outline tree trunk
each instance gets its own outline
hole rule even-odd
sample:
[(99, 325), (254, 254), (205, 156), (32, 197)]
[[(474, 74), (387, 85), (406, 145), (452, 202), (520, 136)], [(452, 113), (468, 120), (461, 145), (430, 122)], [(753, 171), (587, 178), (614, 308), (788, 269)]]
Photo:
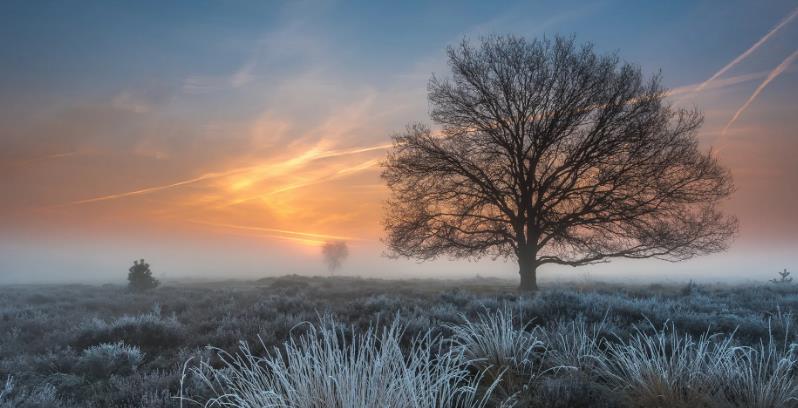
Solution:
[(524, 256), (519, 256), (519, 265), (520, 283), (519, 290), (530, 292), (536, 291), (538, 288), (536, 280), (536, 271), (537, 265), (534, 257)]

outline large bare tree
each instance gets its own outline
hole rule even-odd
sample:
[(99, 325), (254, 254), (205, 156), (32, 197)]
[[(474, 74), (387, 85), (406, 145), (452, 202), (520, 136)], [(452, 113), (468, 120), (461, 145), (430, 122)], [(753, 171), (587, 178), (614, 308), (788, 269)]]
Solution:
[(737, 219), (722, 213), (717, 205), (733, 191), (731, 176), (711, 152), (700, 151), (696, 135), (703, 119), (697, 110), (676, 109), (669, 104), (658, 74), (646, 80), (638, 66), (621, 61), (616, 54), (603, 55), (596, 52), (591, 44), (577, 45), (571, 37), (528, 41), (514, 36), (493, 36), (475, 45), (467, 41), (448, 49), (451, 78), (432, 77), (427, 86), (432, 118), (439, 132), (421, 124), (409, 125), (404, 133), (394, 136), (394, 145), (385, 162), (383, 176), (391, 191), (384, 222), (387, 233), (386, 243), (392, 255), (429, 260), (444, 255), (454, 258), (504, 257), (517, 259), (522, 290), (536, 290), (536, 268), (548, 264), (577, 266), (606, 261), (611, 258), (656, 258), (675, 261), (724, 250), (737, 229)]

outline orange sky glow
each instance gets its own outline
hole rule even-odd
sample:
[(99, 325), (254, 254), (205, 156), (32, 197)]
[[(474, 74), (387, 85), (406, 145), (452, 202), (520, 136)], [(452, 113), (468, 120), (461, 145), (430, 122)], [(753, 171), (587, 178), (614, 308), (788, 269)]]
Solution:
[[(78, 86), (69, 74), (45, 87), (49, 72), (34, 79), (45, 89), (34, 91), (9, 85), (2, 90), (0, 121), (0, 179), (4, 196), (0, 204), (0, 245), (43, 242), (51, 248), (69, 240), (98, 243), (134, 237), (143, 241), (206, 241), (216, 245), (245, 242), (258, 247), (280, 248), (313, 257), (327, 240), (345, 240), (358, 253), (380, 256), (383, 206), (388, 191), (379, 177), (381, 161), (390, 147), (390, 135), (411, 121), (427, 122), (426, 83), (432, 72), (446, 75), (444, 47), (467, 34), (472, 37), (510, 27), (514, 33), (531, 37), (552, 32), (576, 33), (577, 39), (595, 41), (600, 50), (619, 50), (621, 57), (640, 64), (646, 73), (661, 70), (675, 106), (698, 106), (707, 117), (699, 137), (704, 148), (713, 148), (724, 164), (732, 169), (738, 191), (726, 206), (741, 219), (741, 233), (731, 252), (762, 248), (798, 249), (798, 61), (798, 10), (786, 3), (766, 12), (753, 23), (725, 39), (710, 34), (711, 30), (734, 33), (737, 21), (750, 12), (743, 8), (727, 23), (719, 17), (703, 33), (700, 21), (712, 13), (702, 6), (673, 18), (671, 27), (617, 29), (639, 35), (608, 35), (609, 26), (581, 27), (595, 13), (612, 13), (597, 6), (574, 13), (564, 11), (531, 27), (502, 10), (486, 22), (471, 21), (425, 41), (418, 52), (403, 50), (407, 58), (382, 63), (362, 58), (364, 67), (353, 68), (358, 43), (314, 30), (316, 19), (326, 19), (323, 11), (309, 13), (288, 5), (274, 24), (265, 26), (250, 42), (213, 42), (201, 54), (209, 60), (214, 49), (235, 50), (220, 66), (206, 67), (163, 57), (170, 69), (136, 76), (118, 66), (112, 79), (87, 79)], [(716, 50), (706, 55), (680, 48), (688, 34), (672, 34), (686, 26), (699, 31), (704, 46)], [(170, 49), (151, 44), (141, 52), (168, 56)], [(82, 63), (103, 65), (116, 53)], [(514, 267), (505, 265), (506, 277), (514, 278)], [(7, 71), (5, 79), (18, 75), (23, 84), (23, 74)]]

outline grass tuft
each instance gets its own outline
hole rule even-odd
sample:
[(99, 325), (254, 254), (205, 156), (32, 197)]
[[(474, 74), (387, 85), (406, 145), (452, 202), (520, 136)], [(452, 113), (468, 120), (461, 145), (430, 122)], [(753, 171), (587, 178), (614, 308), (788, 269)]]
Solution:
[(330, 407), (379, 407), (394, 408), (413, 407), (424, 408), (447, 407), (477, 408), (486, 406), (494, 386), (479, 388), (481, 375), (472, 376), (462, 348), (445, 349), (442, 342), (428, 332), (414, 339), (407, 351), (401, 349), (402, 326), (397, 321), (379, 331), (371, 328), (347, 340), (344, 332), (332, 319), (326, 318), (319, 326), (311, 325), (305, 335), (290, 339), (283, 347), (261, 356), (255, 355), (247, 344), (242, 344), (239, 353), (232, 355), (218, 350), (222, 368), (214, 368), (205, 363), (190, 370), (212, 390), (213, 396), (203, 401), (191, 401), (206, 407), (234, 407), (247, 408), (274, 407), (297, 408)]

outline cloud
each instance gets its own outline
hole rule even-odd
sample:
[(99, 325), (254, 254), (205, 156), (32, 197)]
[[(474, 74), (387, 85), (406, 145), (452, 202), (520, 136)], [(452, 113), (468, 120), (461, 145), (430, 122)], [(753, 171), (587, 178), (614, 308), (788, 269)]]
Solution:
[[(199, 176), (162, 185), (148, 187), (125, 192), (100, 196), (71, 202), (65, 205), (73, 205), (86, 204), (148, 194), (198, 183), (204, 181), (237, 175), (241, 175), (244, 179), (248, 177), (256, 179), (244, 184), (252, 184), (258, 180), (287, 172), (316, 160), (387, 149), (391, 146), (389, 143), (379, 145), (338, 150), (321, 150), (315, 147), (308, 150), (301, 154), (279, 162), (269, 162), (223, 171), (206, 173)], [(358, 166), (338, 170), (337, 175), (341, 176), (365, 169), (376, 164), (376, 161), (368, 161)], [(301, 187), (297, 185), (292, 187), (284, 186), (271, 193), (275, 193)], [(307, 183), (302, 186), (311, 184)]]
[(769, 40), (774, 34), (798, 16), (798, 8), (796, 8), (753, 45), (748, 49), (726, 65), (705, 81), (695, 90), (700, 91), (707, 87), (710, 83), (741, 62)]
[[(506, 7), (506, 11), (471, 27), (467, 32), (462, 33), (454, 42), (460, 42), (464, 36), (475, 35), (483, 35), (506, 31), (508, 27), (523, 27), (528, 30), (528, 34), (542, 35), (548, 31), (570, 21), (579, 20), (591, 15), (606, 5), (607, 1), (595, 1), (576, 7), (566, 7), (556, 12), (547, 6), (533, 3), (523, 3)], [(546, 18), (529, 21), (529, 14), (542, 16), (547, 14)], [(547, 13), (543, 13), (535, 7), (546, 8)]]
[(321, 245), (330, 240), (337, 240), (356, 241), (360, 239), (349, 236), (336, 235), (306, 232), (247, 225), (241, 225), (225, 223), (218, 223), (195, 220), (191, 223), (226, 229), (243, 230), (248, 231), (263, 232), (268, 233), (259, 235), (259, 236), (297, 241), (307, 244), (314, 245)]
[(342, 168), (329, 175), (313, 179), (303, 182), (282, 186), (269, 192), (268, 194), (257, 197), (262, 198), (268, 196), (293, 190), (316, 184), (341, 178), (352, 174), (370, 169), (378, 165), (380, 161), (379, 159), (371, 159), (352, 166)]
[[(121, 220), (137, 220), (137, 225), (190, 229), (191, 220), (219, 221), (216, 229), (225, 229), (221, 224), (244, 226), (254, 225), (289, 231), (309, 231), (374, 238), (378, 233), (378, 216), (384, 190), (351, 187), (380, 183), (374, 170), (390, 146), (389, 135), (409, 120), (426, 118), (424, 100), (425, 81), (413, 76), (391, 75), (378, 82), (369, 82), (348, 66), (339, 53), (307, 33), (293, 38), (293, 44), (315, 43), (317, 48), (294, 48), (275, 39), (286, 37), (291, 30), (280, 30), (260, 41), (260, 51), (253, 51), (253, 63), (212, 81), (196, 76), (182, 83), (195, 94), (176, 93), (166, 103), (139, 109), (135, 91), (117, 94), (115, 103), (77, 111), (39, 132), (62, 142), (66, 123), (72, 141), (44, 154), (91, 148), (96, 152), (84, 160), (47, 164), (47, 174), (60, 174), (61, 183), (46, 175), (43, 167), (18, 176), (21, 191), (9, 208), (38, 210), (68, 225), (95, 219), (98, 228), (110, 227)], [(287, 70), (273, 66), (286, 53), (298, 64)], [(280, 233), (229, 227), (228, 233), (256, 233), (264, 237)], [(209, 90), (226, 88), (223, 102)], [(299, 241), (310, 237), (278, 238)]]
[(253, 61), (249, 61), (237, 70), (229, 75), (189, 75), (183, 82), (182, 88), (184, 92), (191, 94), (198, 94), (240, 88), (255, 81), (257, 77), (254, 73), (257, 64)]
[(127, 111), (135, 113), (149, 113), (152, 109), (151, 105), (142, 99), (135, 96), (130, 91), (123, 91), (115, 96), (112, 100), (111, 105), (118, 110)]
[(277, 12), (282, 15), (277, 26), (257, 38), (253, 38), (248, 53), (240, 67), (229, 73), (220, 75), (196, 74), (188, 75), (183, 81), (182, 88), (185, 93), (193, 95), (240, 89), (261, 80), (265, 81), (272, 80), (272, 86), (293, 75), (307, 71), (309, 67), (326, 65), (333, 59), (324, 51), (327, 44), (326, 38), (311, 34), (313, 26), (312, 13), (321, 7), (317, 4), (292, 2), (285, 5)]

